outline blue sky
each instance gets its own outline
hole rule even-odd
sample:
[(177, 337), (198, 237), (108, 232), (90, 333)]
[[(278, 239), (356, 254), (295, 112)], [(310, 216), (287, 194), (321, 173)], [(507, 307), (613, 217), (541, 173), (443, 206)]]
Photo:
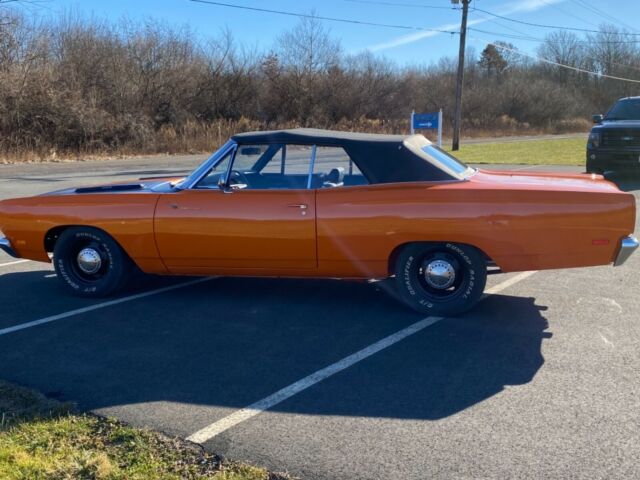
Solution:
[[(151, 17), (179, 26), (188, 25), (200, 36), (215, 36), (224, 28), (231, 29), (235, 39), (251, 47), (267, 50), (282, 31), (292, 28), (297, 23), (297, 18), (196, 3), (186, 0), (44, 0), (39, 7), (29, 7), (29, 11), (41, 16), (54, 16), (69, 10), (96, 17), (116, 20), (122, 17), (141, 20)], [(524, 35), (540, 38), (552, 30), (527, 26), (493, 18), (474, 10), (475, 7), (514, 19), (530, 22), (588, 29), (595, 29), (601, 22), (612, 20), (588, 8), (590, 6), (605, 12), (620, 22), (640, 33), (640, 1), (602, 0), (474, 0), (470, 12), (470, 27), (510, 35)], [(431, 5), (451, 7), (451, 0), (385, 0), (397, 6), (362, 3), (351, 0), (220, 0), (227, 3), (304, 13), (315, 11), (317, 15), (392, 24), (449, 30), (454, 30), (459, 26), (460, 12), (449, 8), (441, 9), (402, 6), (398, 4)], [(327, 22), (332, 34), (341, 41), (344, 51), (354, 53), (368, 49), (392, 59), (401, 65), (428, 64), (444, 56), (457, 55), (458, 36), (454, 35)], [(476, 32), (469, 32), (468, 45), (475, 47), (478, 52), (490, 41), (501, 39), (512, 43), (525, 52), (535, 52), (538, 42), (505, 38), (501, 35)]]

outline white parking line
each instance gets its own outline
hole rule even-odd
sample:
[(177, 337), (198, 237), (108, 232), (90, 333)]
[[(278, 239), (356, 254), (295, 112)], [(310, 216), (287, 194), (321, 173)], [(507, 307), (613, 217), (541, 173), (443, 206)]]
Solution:
[[(268, 396), (209, 425), (189, 436), (187, 440), (197, 443), (203, 443), (234, 426), (247, 420), (269, 409), (293, 396), (326, 379), (418, 332), (444, 319), (444, 317), (427, 317), (387, 337), (312, 374)], [(497, 293), (533, 275), (536, 271), (529, 271), (520, 273), (509, 279), (485, 291), (487, 295)]]
[(26, 259), (22, 259), (20, 260), (0, 264), (0, 267), (2, 267), (24, 263), (30, 261)]
[(56, 315), (2, 329), (0, 329), (0, 336), (52, 322), (71, 317), (77, 315), (119, 304), (135, 300), (162, 293), (181, 288), (193, 285), (213, 279), (214, 277), (208, 277), (195, 280), (153, 290), (101, 303), (81, 308)]
[(525, 271), (527, 272), (522, 272), (502, 282), (497, 285), (486, 290), (484, 294), (483, 298), (489, 295), (498, 293), (523, 280), (538, 272), (536, 271)]

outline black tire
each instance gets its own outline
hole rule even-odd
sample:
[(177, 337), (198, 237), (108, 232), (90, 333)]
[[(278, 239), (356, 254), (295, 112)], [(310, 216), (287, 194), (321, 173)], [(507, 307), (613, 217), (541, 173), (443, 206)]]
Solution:
[(421, 313), (438, 316), (451, 316), (460, 314), (472, 308), (480, 298), (485, 288), (487, 272), (485, 259), (477, 249), (469, 245), (450, 243), (434, 244), (411, 244), (402, 249), (396, 261), (395, 274), (398, 296), (411, 308)]
[[(54, 249), (53, 263), (58, 277), (70, 292), (77, 296), (88, 297), (103, 297), (111, 295), (123, 288), (127, 281), (132, 268), (132, 262), (118, 244), (107, 234), (99, 229), (88, 227), (74, 227), (66, 230), (61, 234), (56, 243)], [(85, 252), (84, 261), (80, 261), (80, 252)], [(87, 271), (88, 267), (96, 268), (95, 272)]]

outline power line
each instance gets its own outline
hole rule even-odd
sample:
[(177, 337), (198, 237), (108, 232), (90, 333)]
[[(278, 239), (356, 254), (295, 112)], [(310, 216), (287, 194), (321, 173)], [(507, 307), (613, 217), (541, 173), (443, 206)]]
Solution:
[[(454, 7), (450, 7), (412, 3), (397, 3), (388, 1), (376, 0), (343, 0), (347, 2), (388, 6), (399, 7), (433, 9), (460, 10), (460, 8)], [(516, 20), (508, 17), (496, 14), (478, 8), (474, 5), (471, 9), (472, 13), (478, 11), (500, 18), (517, 23), (538, 27), (571, 30), (593, 33), (600, 33), (600, 30), (583, 29), (577, 28), (538, 24)], [(582, 22), (594, 26), (598, 25), (583, 18), (569, 12), (546, 0), (541, 0), (544, 4), (558, 10), (562, 13), (578, 20)], [(588, 4), (583, 0), (571, 0), (601, 16), (605, 16), (617, 23), (625, 24), (608, 14)], [(631, 30), (638, 30), (627, 25)]]
[[(434, 9), (459, 10), (461, 8), (453, 7), (449, 7), (411, 3), (396, 3), (388, 1), (376, 0), (344, 0), (344, 1), (353, 3), (370, 4), (397, 7), (418, 8)], [(535, 41), (542, 42), (546, 41), (537, 37), (523, 35), (517, 30), (483, 16), (481, 18), (514, 32), (519, 35), (504, 34), (499, 32), (493, 32), (482, 30), (472, 27), (467, 28), (478, 32), (504, 36), (511, 39), (518, 39), (526, 41)], [(520, 21), (488, 12), (477, 8), (474, 4), (471, 8), (472, 13), (478, 11), (513, 22), (536, 26), (561, 29), (574, 29), (567, 27), (559, 27), (548, 25), (541, 25)], [(590, 44), (627, 44), (640, 43), (640, 39), (638, 40), (604, 41), (593, 42), (589, 41), (579, 41), (579, 43)], [(574, 30), (595, 33), (602, 33), (601, 30), (577, 29)], [(596, 25), (580, 18), (574, 15), (575, 18), (591, 25)], [(556, 8), (556, 5), (548, 3), (544, 1), (546, 5)], [(571, 1), (584, 3), (584, 0), (573, 0)], [(558, 9), (562, 12), (571, 16), (567, 11)], [(608, 16), (610, 18), (619, 23), (614, 17)]]
[[(322, 16), (254, 7), (226, 3), (209, 0), (188, 0), (195, 3), (200, 3), (252, 11), (290, 16), (301, 18), (308, 18), (320, 20), (371, 26), (409, 30), (428, 31), (440, 33), (459, 34), (459, 31), (455, 31), (402, 25), (387, 24), (349, 19)], [(578, 71), (595, 75), (606, 78), (640, 83), (640, 80), (636, 80), (597, 73), (575, 67), (560, 64), (544, 58), (524, 53), (518, 50), (511, 49), (503, 45), (486, 42), (497, 47), (512, 51), (516, 53), (548, 63)], [(467, 29), (482, 33), (494, 35), (509, 39), (533, 41), (542, 43), (546, 41), (532, 36), (520, 35), (515, 35), (478, 29), (473, 27)], [(373, 0), (345, 0), (357, 3), (374, 3), (384, 5), (399, 5), (388, 2)], [(496, 17), (515, 22), (528, 24), (528, 22), (519, 21), (488, 12), (480, 9), (473, 9)], [(591, 44), (598, 43), (640, 43), (640, 39), (635, 41), (578, 42)], [(403, 4), (404, 6), (436, 8), (436, 6), (409, 4)], [(628, 68), (635, 69), (636, 67), (630, 65), (618, 64)], [(568, 29), (563, 27), (544, 26), (549, 28)], [(575, 29), (580, 31), (601, 32), (581, 29)], [(437, 7), (448, 9), (450, 7)], [(530, 24), (536, 26), (541, 26), (536, 24)]]
[(516, 28), (511, 27), (508, 25), (498, 22), (497, 20), (488, 18), (483, 16), (482, 18), (491, 23), (494, 24), (511, 31), (518, 35), (523, 35), (522, 31)]
[[(539, 43), (558, 43), (551, 40), (543, 38), (519, 34), (521, 35), (486, 30), (473, 27), (468, 27), (468, 29), (477, 32), (492, 35), (499, 37), (517, 40), (527, 41)], [(640, 39), (635, 40), (613, 40), (609, 41), (605, 40), (601, 41), (576, 40), (575, 43), (582, 45), (597, 45), (620, 44), (640, 44)]]
[[(481, 20), (485, 20), (501, 27), (509, 30), (513, 32), (517, 35), (521, 37), (520, 40), (533, 41), (539, 41), (541, 42), (545, 40), (531, 36), (527, 35), (523, 35), (521, 31), (501, 23), (496, 20), (490, 18), (482, 15), (480, 17)], [(514, 34), (506, 34), (487, 31), (482, 30), (474, 27), (469, 27), (469, 30), (473, 30), (478, 32), (497, 35), (510, 35), (513, 40), (517, 38)], [(475, 7), (473, 10), (476, 11)]]
[(387, 24), (349, 19), (331, 17), (327, 17), (311, 14), (297, 13), (293, 12), (245, 6), (220, 2), (208, 0), (188, 0), (192, 2), (245, 10), (289, 16), (301, 18), (307, 18), (328, 21), (379, 27), (419, 31), (424, 31), (453, 34), (458, 34), (458, 31), (445, 30), (403, 25)]
[[(539, 43), (547, 43), (547, 40), (531, 37), (512, 35), (499, 32), (493, 32), (469, 27), (468, 30), (472, 30), (476, 32), (493, 35), (499, 37), (524, 41), (529, 41)], [(627, 69), (636, 71), (640, 71), (640, 66), (624, 63), (612, 61), (607, 61), (603, 63), (605, 63), (622, 67)], [(578, 41), (575, 43), (582, 44), (589, 44), (593, 46), (594, 42), (586, 42)], [(592, 61), (598, 61), (595, 57), (585, 57)], [(634, 43), (640, 42), (640, 40), (634, 41)]]
[[(498, 18), (508, 21), (525, 25), (541, 28), (547, 28), (559, 30), (567, 30), (583, 32), (590, 33), (602, 33), (602, 30), (585, 29), (573, 27), (567, 27), (534, 23), (514, 19), (501, 15), (477, 8), (475, 10), (492, 16)], [(640, 33), (625, 33), (625, 35), (636, 36), (640, 36)]]
[(568, 12), (557, 5), (550, 3), (546, 0), (541, 0), (545, 5), (551, 7), (564, 14), (586, 24), (593, 26), (598, 27), (598, 25), (592, 22), (588, 21), (581, 17), (573, 13)]
[(574, 3), (582, 7), (587, 9), (595, 14), (609, 19), (611, 21), (623, 25), (631, 30), (639, 31), (638, 29), (627, 24), (606, 12), (596, 7), (591, 5), (584, 0), (570, 0)]
[(562, 64), (546, 58), (526, 53), (513, 48), (507, 47), (498, 43), (493, 42), (489, 42), (485, 39), (475, 38), (475, 40), (480, 40), (503, 50), (505, 50), (530, 58), (537, 60), (541, 62), (572, 70), (578, 72), (596, 76), (600, 78), (608, 78), (610, 79), (640, 84), (640, 80), (627, 78), (604, 74), (568, 65)]
[(523, 35), (519, 35), (500, 32), (491, 31), (480, 29), (473, 27), (468, 27), (468, 29), (479, 33), (487, 34), (508, 39), (527, 41), (535, 42), (544, 44), (545, 40), (537, 37)]
[(365, 4), (380, 5), (398, 7), (418, 8), (431, 9), (459, 10), (461, 9), (451, 6), (444, 6), (430, 5), (410, 3), (398, 3), (386, 1), (368, 0), (343, 0), (347, 2)]

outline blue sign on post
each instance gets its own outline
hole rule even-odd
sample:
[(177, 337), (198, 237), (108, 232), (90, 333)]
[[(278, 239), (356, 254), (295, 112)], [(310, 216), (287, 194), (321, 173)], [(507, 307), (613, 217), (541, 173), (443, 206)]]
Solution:
[(413, 129), (437, 129), (439, 126), (439, 112), (433, 113), (413, 114)]
[(411, 133), (414, 134), (415, 130), (422, 129), (438, 129), (438, 146), (442, 146), (442, 108), (437, 112), (416, 114), (414, 110), (411, 116)]

